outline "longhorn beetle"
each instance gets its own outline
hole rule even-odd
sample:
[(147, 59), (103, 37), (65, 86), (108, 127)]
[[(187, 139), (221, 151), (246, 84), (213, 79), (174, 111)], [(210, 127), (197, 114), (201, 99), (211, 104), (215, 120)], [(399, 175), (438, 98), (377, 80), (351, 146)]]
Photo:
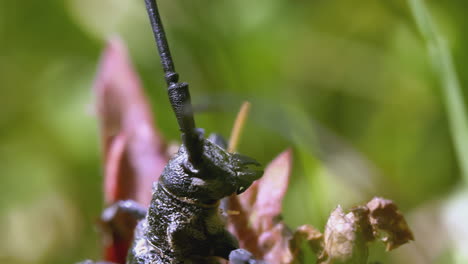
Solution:
[(222, 139), (216, 136), (205, 140), (202, 129), (196, 129), (190, 97), (187, 83), (179, 82), (179, 77), (176, 72), (155, 0), (144, 0), (156, 42), (167, 84), (170, 103), (175, 114), (182, 137), (182, 144), (178, 152), (167, 164), (158, 182), (153, 183), (152, 200), (147, 212), (132, 201), (122, 201), (105, 210), (104, 216), (117, 208), (131, 213), (141, 220), (136, 227), (134, 241), (128, 253), (127, 264), (161, 264), (212, 263), (214, 257), (221, 257), (235, 264), (259, 264), (264, 262), (253, 259), (248, 251), (238, 248), (237, 240), (224, 228), (224, 224), (219, 215), (219, 205), (221, 199), (235, 193), (239, 194), (246, 190), (254, 181), (260, 178), (263, 173), (255, 159), (235, 153), (228, 153)]

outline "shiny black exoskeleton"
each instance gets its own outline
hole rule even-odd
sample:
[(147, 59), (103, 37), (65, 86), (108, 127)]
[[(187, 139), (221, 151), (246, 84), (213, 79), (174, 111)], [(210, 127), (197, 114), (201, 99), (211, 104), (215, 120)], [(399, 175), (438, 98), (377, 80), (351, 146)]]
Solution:
[(234, 193), (240, 193), (248, 188), (252, 182), (261, 176), (262, 171), (251, 167), (259, 165), (253, 160), (241, 155), (229, 153), (217, 145), (207, 140), (203, 140), (203, 152), (201, 165), (196, 168), (191, 167), (185, 147), (181, 147), (178, 153), (167, 165), (159, 181), (154, 185), (152, 201), (146, 217), (138, 225), (135, 235), (135, 241), (129, 254), (127, 264), (133, 264), (154, 263), (158, 264), (173, 263), (216, 263), (212, 257), (216, 256), (228, 259), (231, 254), (231, 263), (259, 263), (252, 259), (246, 262), (240, 259), (247, 254), (242, 250), (236, 250), (238, 246), (236, 239), (225, 229), (224, 224), (220, 217), (218, 205), (220, 199)]

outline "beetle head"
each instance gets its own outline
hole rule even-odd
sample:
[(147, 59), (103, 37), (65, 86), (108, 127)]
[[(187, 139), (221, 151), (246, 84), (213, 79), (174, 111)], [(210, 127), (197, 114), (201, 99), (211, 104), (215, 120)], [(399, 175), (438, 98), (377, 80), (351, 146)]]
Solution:
[(202, 162), (195, 167), (189, 162), (185, 147), (182, 145), (179, 151), (166, 167), (161, 177), (160, 182), (168, 191), (179, 197), (193, 199), (205, 203), (213, 203), (225, 197), (235, 193), (239, 194), (246, 190), (254, 181), (260, 178), (263, 173), (258, 162), (253, 159), (246, 156), (235, 153), (230, 153), (219, 146), (207, 140), (203, 140), (203, 149)]

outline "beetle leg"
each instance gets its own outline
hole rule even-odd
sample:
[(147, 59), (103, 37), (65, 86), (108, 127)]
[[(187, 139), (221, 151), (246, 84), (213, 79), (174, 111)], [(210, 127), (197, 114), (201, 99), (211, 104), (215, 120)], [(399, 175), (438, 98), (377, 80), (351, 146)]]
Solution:
[(119, 201), (115, 203), (109, 207), (104, 210), (101, 216), (102, 222), (110, 222), (116, 218), (121, 214), (129, 215), (129, 216), (134, 218), (135, 220), (139, 220), (143, 219), (146, 215), (146, 209), (141, 205), (134, 201), (130, 200), (122, 200), (124, 201)]
[(223, 149), (227, 149), (228, 144), (224, 137), (221, 135), (216, 133), (212, 133), (208, 138), (209, 141), (217, 145)]
[(268, 264), (265, 262), (260, 260), (256, 260), (252, 254), (248, 251), (244, 249), (238, 249), (231, 251), (229, 255), (229, 263), (232, 264)]
[(238, 242), (236, 238), (230, 233), (228, 231), (224, 230), (223, 232), (212, 237), (209, 239), (214, 242), (213, 243), (214, 256), (218, 256), (223, 258), (225, 259), (229, 259), (229, 253), (238, 248), (239, 248)]
[(144, 218), (146, 214), (145, 208), (135, 202), (127, 200), (128, 201), (119, 201), (104, 210), (101, 216), (100, 227), (104, 239), (104, 249), (105, 259), (117, 262), (125, 261), (127, 249), (131, 246), (131, 241), (133, 240), (135, 227), (137, 225), (138, 221)]

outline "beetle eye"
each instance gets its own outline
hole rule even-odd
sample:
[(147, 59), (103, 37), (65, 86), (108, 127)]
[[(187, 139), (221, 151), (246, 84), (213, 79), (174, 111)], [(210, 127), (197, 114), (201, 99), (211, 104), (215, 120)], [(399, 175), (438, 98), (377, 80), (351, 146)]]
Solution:
[(245, 190), (246, 189), (242, 186), (240, 186), (237, 190), (237, 192), (235, 193), (239, 194), (243, 193)]
[(234, 153), (232, 156), (232, 159), (234, 163), (235, 164), (239, 167), (247, 167), (256, 166), (260, 166), (260, 164), (255, 160), (254, 159), (244, 155), (238, 153)]

